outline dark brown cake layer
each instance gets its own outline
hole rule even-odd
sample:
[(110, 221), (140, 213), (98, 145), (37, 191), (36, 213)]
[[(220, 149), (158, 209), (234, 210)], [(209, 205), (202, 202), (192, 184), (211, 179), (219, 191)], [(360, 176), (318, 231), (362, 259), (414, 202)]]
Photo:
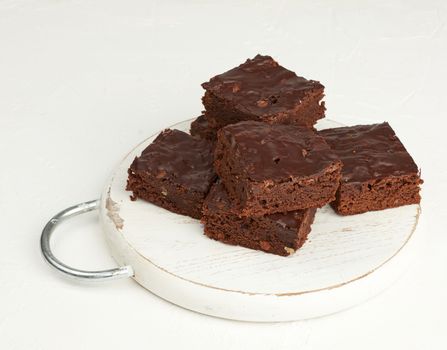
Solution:
[(191, 123), (190, 130), (190, 134), (195, 137), (198, 138), (213, 141), (215, 141), (217, 132), (217, 129), (214, 129), (210, 127), (208, 122), (204, 115), (202, 115), (198, 117)]
[(341, 185), (336, 195), (336, 200), (331, 204), (337, 212), (343, 215), (356, 214), (374, 210), (379, 210), (409, 204), (416, 204), (420, 202), (420, 186), (423, 182), (420, 178), (420, 173), (416, 164), (396, 135), (393, 129), (386, 123), (367, 125), (361, 125), (323, 130), (320, 133), (343, 162)]
[(318, 119), (324, 118), (325, 109), (324, 102), (321, 101), (324, 96), (324, 86), (317, 81), (308, 80), (281, 66), (269, 56), (258, 55), (254, 58), (249, 60), (237, 67), (214, 77), (208, 82), (201, 84), (206, 91), (202, 101), (206, 110), (205, 115), (212, 128), (220, 128), (226, 125), (246, 120), (256, 120), (270, 123), (297, 124), (312, 127)]
[(200, 219), (203, 201), (216, 177), (213, 167), (212, 145), (208, 141), (196, 139), (181, 131), (168, 129), (160, 133), (157, 137), (142, 153), (140, 157), (136, 157), (128, 171), (127, 190), (133, 192), (132, 200), (141, 198), (174, 212)]
[(240, 207), (242, 216), (257, 216), (279, 212), (284, 212), (315, 207), (321, 207), (335, 199), (335, 193), (339, 185), (341, 164), (336, 154), (332, 151), (323, 138), (311, 130), (295, 125), (268, 124), (260, 122), (248, 121), (226, 126), (219, 131), (215, 152), (215, 169), (225, 186), (230, 196)]
[(304, 244), (311, 229), (311, 225), (314, 219), (316, 208), (308, 209), (284, 213), (279, 213), (252, 218), (242, 217), (237, 214), (237, 210), (229, 199), (224, 187), (221, 183), (213, 185), (204, 203), (202, 222), (205, 226), (205, 234), (209, 237), (228, 244), (237, 245), (252, 249), (259, 250), (274, 254), (285, 256), (290, 255)]

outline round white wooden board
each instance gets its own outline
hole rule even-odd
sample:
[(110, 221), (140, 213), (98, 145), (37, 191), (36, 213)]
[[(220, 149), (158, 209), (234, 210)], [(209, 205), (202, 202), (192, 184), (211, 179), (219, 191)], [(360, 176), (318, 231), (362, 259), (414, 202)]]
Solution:
[[(318, 210), (308, 240), (303, 247), (290, 257), (283, 257), (221, 243), (207, 238), (199, 221), (173, 213), (141, 200), (133, 202), (129, 199), (130, 192), (125, 191), (128, 166), (154, 138), (154, 134), (131, 151), (116, 169), (104, 191), (101, 203), (101, 220), (113, 256), (120, 265), (131, 265), (135, 272), (134, 280), (160, 297), (185, 308), (209, 315), (230, 319), (262, 322), (295, 320), (316, 317), (336, 312), (348, 308), (368, 299), (384, 289), (399, 276), (405, 267), (411, 255), (408, 243), (416, 227), (421, 207), (414, 205), (345, 217), (339, 216), (328, 206)], [(328, 119), (319, 122), (318, 129), (336, 127), (341, 125)], [(188, 131), (191, 119), (171, 127)]]

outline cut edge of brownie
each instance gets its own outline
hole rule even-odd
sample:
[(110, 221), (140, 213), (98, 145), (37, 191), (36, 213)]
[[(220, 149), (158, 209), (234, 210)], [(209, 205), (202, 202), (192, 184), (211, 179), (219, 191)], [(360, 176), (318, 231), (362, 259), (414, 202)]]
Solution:
[[(290, 111), (258, 116), (244, 110), (243, 106), (235, 105), (232, 101), (226, 100), (215, 95), (211, 91), (206, 91), (202, 99), (203, 104), (205, 108), (205, 116), (209, 124), (213, 128), (221, 128), (227, 125), (236, 123), (242, 121), (253, 120), (266, 122), (272, 124), (295, 124), (304, 126), (308, 128), (313, 128), (317, 121), (325, 117), (326, 110), (324, 98), (324, 88), (316, 89), (305, 94), (305, 98)], [(272, 103), (270, 99), (265, 103)]]
[[(241, 216), (260, 216), (273, 213), (287, 211), (301, 210), (313, 207), (320, 208), (336, 199), (336, 192), (339, 187), (340, 181), (340, 173), (341, 163), (337, 163), (332, 166), (328, 167), (323, 174), (312, 177), (298, 179), (276, 183), (273, 187), (268, 181), (262, 182), (255, 182), (250, 180), (240, 181), (235, 181), (233, 176), (229, 175), (226, 179), (225, 185), (232, 199), (239, 207)], [(265, 194), (258, 190), (260, 188), (267, 188), (271, 186), (271, 190)], [(239, 194), (244, 193), (244, 198), (240, 200)], [(288, 201), (284, 200), (287, 195)]]
[[(237, 214), (237, 210), (230, 201), (222, 184), (215, 184), (211, 189), (209, 194), (204, 203), (202, 222), (204, 225), (204, 231), (206, 236), (221, 242), (232, 245), (236, 245), (255, 250), (260, 250), (269, 253), (283, 256), (287, 256), (292, 254), (304, 244), (311, 230), (311, 226), (315, 216), (316, 208), (310, 208), (303, 210), (285, 213), (279, 213), (250, 218), (241, 216)], [(216, 210), (216, 202), (220, 201)]]
[(128, 180), (126, 190), (132, 191), (131, 200), (135, 200), (139, 198), (157, 205), (172, 212), (183, 215), (189, 216), (196, 219), (200, 219), (202, 215), (202, 204), (207, 193), (201, 193), (175, 184), (171, 181), (161, 181), (152, 176), (146, 174), (133, 172), (130, 168), (128, 171)]
[(399, 207), (404, 205), (419, 204), (421, 199), (420, 194), (420, 185), (423, 182), (417, 174), (409, 174), (411, 175), (393, 176), (380, 179), (373, 179), (360, 183), (351, 183), (341, 184), (336, 194), (336, 199), (330, 204), (339, 215), (351, 215), (364, 213), (370, 211), (384, 210), (385, 209)]

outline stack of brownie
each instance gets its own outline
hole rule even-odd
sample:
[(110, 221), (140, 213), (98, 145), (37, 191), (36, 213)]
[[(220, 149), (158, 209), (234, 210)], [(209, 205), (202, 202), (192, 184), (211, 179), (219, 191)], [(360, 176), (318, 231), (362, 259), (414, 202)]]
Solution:
[(129, 169), (127, 189), (133, 192), (132, 199), (141, 198), (177, 213), (201, 219), (207, 236), (222, 242), (285, 256), (293, 253), (306, 241), (317, 209), (329, 203), (342, 216), (418, 203), (421, 180), (418, 168), (388, 123), (337, 128), (318, 131), (314, 129), (315, 122), (324, 117), (324, 86), (318, 82), (300, 77), (281, 66), (270, 57), (258, 55), (233, 69), (215, 77), (202, 85), (206, 91), (202, 101), (206, 111), (191, 124), (191, 135), (177, 130), (165, 130), (134, 161)]

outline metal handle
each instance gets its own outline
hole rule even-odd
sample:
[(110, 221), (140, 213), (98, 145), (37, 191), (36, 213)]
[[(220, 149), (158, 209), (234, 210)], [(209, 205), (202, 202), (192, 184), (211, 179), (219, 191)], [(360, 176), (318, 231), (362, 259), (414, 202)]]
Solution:
[(45, 226), (42, 232), (40, 243), (41, 245), (41, 249), (44, 259), (53, 267), (59, 271), (70, 277), (78, 280), (97, 281), (114, 280), (133, 276), (134, 274), (133, 270), (131, 266), (125, 266), (107, 270), (95, 271), (89, 271), (81, 270), (70, 267), (63, 263), (54, 256), (51, 250), (50, 243), (50, 239), (53, 232), (58, 225), (65, 220), (81, 214), (89, 212), (98, 209), (100, 201), (98, 200), (93, 200), (70, 207), (56, 214)]

